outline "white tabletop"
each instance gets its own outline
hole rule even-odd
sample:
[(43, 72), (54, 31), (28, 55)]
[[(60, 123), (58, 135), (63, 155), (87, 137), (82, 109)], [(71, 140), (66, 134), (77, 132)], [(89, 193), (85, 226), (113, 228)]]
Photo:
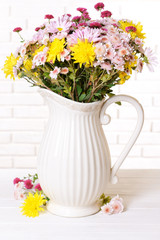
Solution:
[(53, 215), (46, 211), (40, 214), (40, 216), (35, 218), (29, 218), (22, 215), (19, 208), (21, 202), (13, 199), (13, 178), (26, 176), (29, 173), (35, 172), (35, 170), (13, 169), (1, 169), (0, 172), (0, 240), (30, 240), (51, 240), (108, 240), (160, 240), (160, 170), (120, 170), (118, 174), (119, 178), (119, 183), (115, 185), (110, 185), (107, 194), (113, 196), (117, 194), (124, 199), (126, 208), (124, 212), (120, 214), (106, 215), (100, 212), (99, 213), (88, 217), (80, 218), (64, 218)]

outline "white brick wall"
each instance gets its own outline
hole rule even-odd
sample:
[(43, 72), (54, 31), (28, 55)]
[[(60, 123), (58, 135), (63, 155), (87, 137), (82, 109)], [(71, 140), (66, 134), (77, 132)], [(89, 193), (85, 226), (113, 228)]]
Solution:
[[(4, 79), (4, 74), (0, 70), (0, 168), (34, 168), (36, 165), (36, 158), (43, 131), (49, 114), (42, 98), (37, 92), (37, 88), (31, 88), (27, 82), (23, 80), (19, 80), (13, 81)], [(145, 123), (141, 134), (126, 160), (123, 164), (121, 168), (160, 168), (160, 69), (158, 65), (154, 73), (150, 73), (146, 68), (142, 74), (135, 74), (126, 84), (116, 88), (116, 93), (126, 94), (134, 96), (143, 105), (145, 113)], [(56, 1), (56, 9), (55, 6), (55, 1), (49, 0), (44, 1), (34, 0), (6, 0), (0, 2), (0, 68), (2, 67), (6, 56), (16, 49), (19, 44), (19, 39), (17, 34), (13, 33), (12, 29), (20, 25), (24, 30), (22, 34), (26, 39), (34, 33), (34, 28), (43, 23), (44, 14), (53, 14), (55, 17), (65, 12), (76, 14), (76, 8), (80, 6), (88, 8), (92, 16), (97, 17), (98, 13), (94, 12), (93, 5), (99, 1), (97, 0), (88, 1), (84, 0), (62, 0)], [(137, 0), (133, 2), (125, 0), (104, 0), (107, 9), (113, 12), (113, 17), (118, 18), (127, 18), (142, 22), (144, 26), (144, 30), (147, 34), (146, 45), (151, 46), (158, 54), (160, 53), (159, 16), (160, 1), (152, 0)], [(110, 107), (108, 111), (112, 118), (111, 124), (103, 127), (110, 146), (112, 158), (112, 163), (114, 163), (131, 135), (136, 123), (136, 111), (128, 104), (124, 104), (120, 107), (114, 105)]]

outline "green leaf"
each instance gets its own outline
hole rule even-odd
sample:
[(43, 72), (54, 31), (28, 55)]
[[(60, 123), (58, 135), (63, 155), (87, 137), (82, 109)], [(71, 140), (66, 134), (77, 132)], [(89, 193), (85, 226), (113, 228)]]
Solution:
[(96, 96), (101, 96), (101, 93), (97, 93), (99, 92), (93, 94)]
[(84, 100), (86, 96), (86, 94), (84, 92), (80, 95), (79, 100), (80, 102)]
[(121, 106), (123, 104), (120, 102), (115, 102), (116, 104)]
[(77, 85), (77, 92), (79, 97), (82, 92), (82, 89), (80, 85)]
[(69, 78), (73, 80), (75, 77), (74, 73), (71, 73), (69, 76)]

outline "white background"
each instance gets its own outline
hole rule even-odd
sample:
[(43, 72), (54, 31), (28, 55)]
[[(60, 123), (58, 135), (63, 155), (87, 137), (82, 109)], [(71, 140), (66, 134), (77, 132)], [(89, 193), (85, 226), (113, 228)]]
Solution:
[[(44, 105), (44, 101), (38, 93), (36, 88), (31, 88), (27, 82), (21, 79), (14, 81), (8, 79), (6, 80), (2, 71), (0, 71), (0, 168), (32, 168), (36, 167), (36, 158), (43, 131), (47, 121), (48, 112), (47, 106)], [(160, 168), (160, 69), (159, 65), (152, 74), (149, 70), (145, 68), (142, 74), (133, 74), (132, 78), (123, 85), (115, 89), (115, 93), (127, 94), (136, 97), (144, 107), (145, 115), (145, 123), (141, 134), (136, 144), (123, 164), (121, 168)], [(85, 7), (89, 10), (91, 17), (98, 18), (98, 13), (94, 9), (93, 5), (99, 1), (79, 0), (47, 0), (43, 1), (33, 0), (0, 0), (0, 68), (2, 68), (6, 56), (15, 51), (20, 42), (17, 34), (12, 32), (13, 28), (18, 27), (23, 27), (22, 35), (25, 39), (29, 38), (34, 32), (34, 28), (44, 23), (44, 14), (52, 14), (56, 17), (64, 13), (70, 13), (74, 16), (79, 14), (76, 10), (77, 7)], [(103, 2), (105, 3), (105, 10), (109, 10), (113, 13), (113, 17), (117, 19), (122, 18), (134, 20), (136, 22), (140, 21), (143, 25), (147, 36), (146, 45), (152, 47), (158, 56), (160, 52), (160, 30), (159, 32), (160, 15), (159, 11), (160, 7), (160, 0), (147, 1), (141, 0), (136, 1), (122, 0), (108, 0)], [(104, 127), (105, 133), (111, 149), (112, 162), (114, 162), (129, 138), (136, 123), (136, 111), (129, 105), (123, 104), (122, 108), (114, 105), (109, 109), (112, 119), (111, 124)]]

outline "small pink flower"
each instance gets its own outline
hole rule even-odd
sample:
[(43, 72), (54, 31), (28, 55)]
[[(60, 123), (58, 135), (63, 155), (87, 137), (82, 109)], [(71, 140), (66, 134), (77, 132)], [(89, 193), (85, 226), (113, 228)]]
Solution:
[(68, 61), (71, 59), (71, 56), (69, 55), (65, 57), (65, 60)]
[(112, 69), (112, 67), (110, 63), (108, 62), (103, 63), (101, 64), (101, 68), (106, 70), (107, 72)]
[(56, 67), (55, 67), (53, 71), (50, 71), (49, 77), (50, 75), (51, 79), (57, 79), (57, 75), (60, 73), (60, 68)]
[(70, 52), (66, 49), (65, 49), (60, 53), (61, 61), (64, 62), (65, 58), (69, 53)]
[(121, 201), (117, 200), (113, 200), (113, 198), (110, 203), (111, 207), (112, 205), (113, 213), (115, 214), (123, 212), (124, 208), (124, 207)]
[(104, 4), (102, 2), (98, 2), (100, 3), (95, 4), (94, 8), (98, 11), (102, 9), (104, 9)]
[(88, 9), (79, 7), (78, 9), (77, 7), (77, 11), (80, 11), (82, 13), (88, 11), (86, 10)]
[(24, 181), (24, 185), (26, 189), (31, 189), (33, 186), (32, 181), (29, 179), (28, 179)]
[(19, 178), (15, 178), (13, 181), (13, 184), (16, 184), (20, 182), (22, 182), (24, 181)]
[(45, 15), (44, 19), (49, 19), (49, 20), (54, 18), (54, 16), (50, 14), (46, 14), (48, 15)]
[(21, 27), (17, 27), (13, 29), (13, 32), (18, 32), (22, 31), (22, 28)]
[(34, 189), (40, 191), (42, 191), (42, 189), (39, 183), (35, 185)]
[(60, 73), (63, 74), (67, 74), (69, 71), (67, 67), (65, 67), (61, 69)]
[(91, 22), (89, 26), (92, 28), (101, 28), (102, 26), (100, 23), (96, 22), (92, 22), (92, 24)]
[(101, 17), (103, 18), (107, 17), (111, 17), (112, 13), (109, 11), (105, 11), (101, 12)]
[(124, 29), (128, 32), (136, 32), (138, 30), (136, 28), (132, 26), (129, 26)]
[(124, 56), (130, 53), (128, 51), (126, 48), (121, 48), (118, 53), (120, 57), (121, 56)]
[(142, 40), (140, 38), (136, 37), (135, 39), (135, 43), (138, 45), (141, 45), (142, 44)]
[(106, 214), (110, 214), (109, 215), (113, 213), (113, 209), (111, 205), (109, 204), (111, 203), (107, 203), (107, 204), (101, 207), (102, 212)]

